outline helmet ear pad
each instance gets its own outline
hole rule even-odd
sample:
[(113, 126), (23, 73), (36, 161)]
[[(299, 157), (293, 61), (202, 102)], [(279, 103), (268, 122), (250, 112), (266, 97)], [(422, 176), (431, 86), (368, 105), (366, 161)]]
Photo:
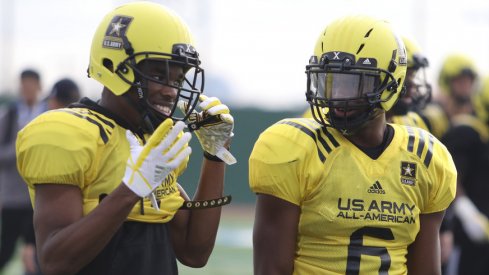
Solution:
[(391, 60), (388, 67), (388, 71), (391, 73), (395, 72), (396, 68), (397, 68), (397, 64), (395, 60)]
[(114, 72), (114, 66), (112, 60), (111, 60), (108, 58), (103, 58), (102, 63), (103, 67), (107, 68), (110, 72)]

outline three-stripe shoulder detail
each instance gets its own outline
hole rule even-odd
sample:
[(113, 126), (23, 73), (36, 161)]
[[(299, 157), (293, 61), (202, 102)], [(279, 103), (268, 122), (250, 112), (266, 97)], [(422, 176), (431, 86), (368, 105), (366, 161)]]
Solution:
[(323, 163), (326, 161), (327, 157), (332, 151), (334, 149), (340, 145), (331, 133), (329, 133), (327, 129), (318, 123), (314, 121), (307, 119), (297, 119), (295, 120), (283, 120), (278, 122), (277, 124), (282, 124), (286, 125), (291, 126), (298, 129), (303, 133), (310, 137), (316, 145), (317, 153), (319, 158)]
[(428, 133), (428, 132), (418, 128), (407, 126), (406, 127), (408, 134), (408, 141), (406, 149), (410, 152), (414, 153), (423, 161), (424, 165), (428, 168), (431, 162), (433, 155), (433, 148), (435, 139), (432, 134)]
[(109, 137), (112, 133), (114, 128), (115, 128), (115, 124), (109, 120), (102, 117), (98, 114), (91, 111), (87, 109), (59, 109), (59, 111), (65, 112), (80, 118), (84, 119), (93, 124), (97, 126), (99, 130), (100, 136), (105, 144), (107, 144)]

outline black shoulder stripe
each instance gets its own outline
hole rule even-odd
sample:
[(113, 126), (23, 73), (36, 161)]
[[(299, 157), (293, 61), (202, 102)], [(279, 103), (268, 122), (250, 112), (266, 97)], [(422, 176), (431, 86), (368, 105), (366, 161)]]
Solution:
[(419, 140), (418, 144), (417, 153), (418, 157), (422, 158), (421, 157), (423, 149), (424, 151), (425, 143), (425, 137), (422, 133), (422, 132), (418, 127), (417, 131), (419, 136)]
[(317, 145), (317, 138), (313, 131), (312, 131), (305, 127), (297, 123), (289, 121), (281, 121), (277, 123), (280, 124), (285, 124), (296, 128), (300, 130), (307, 135), (313, 139), (316, 144), (317, 148), (318, 155), (320, 159), (323, 163), (326, 161), (326, 158)]
[(415, 137), (414, 132), (412, 128), (413, 127), (406, 127), (408, 132), (409, 137), (408, 142), (407, 149), (409, 152), (413, 152), (414, 143)]
[(434, 139), (433, 135), (429, 134), (428, 136), (429, 136), (428, 150), (425, 157), (424, 161), (424, 165), (428, 168), (430, 164), (433, 154), (433, 149)]
[(334, 147), (338, 147), (339, 145), (339, 144), (333, 136), (326, 128), (327, 127), (322, 127), (322, 132), (326, 135), (333, 145)]
[[(331, 134), (326, 130), (325, 130), (323, 126), (315, 121), (313, 121), (303, 118), (305, 119), (300, 119), (300, 122), (305, 124), (311, 128), (313, 128), (310, 130), (316, 130), (316, 137), (328, 154), (331, 153), (332, 149), (330, 145), (326, 142), (326, 138), (327, 140), (328, 138), (333, 145), (335, 149), (337, 147), (340, 145), (338, 143)], [(326, 133), (323, 136), (322, 132)]]
[(110, 121), (101, 117), (101, 116), (96, 113), (92, 112), (92, 110), (88, 109), (80, 109), (76, 111), (81, 114), (87, 114), (91, 115), (95, 117), (107, 126), (111, 128), (113, 128), (115, 127), (114, 123), (113, 123)]
[(86, 120), (95, 125), (99, 128), (100, 135), (102, 139), (105, 144), (108, 142), (108, 137), (103, 127), (100, 123), (93, 119), (85, 115), (82, 115), (78, 113), (72, 111), (68, 109), (63, 109), (59, 110), (73, 115)]
[(320, 142), (327, 152), (329, 154), (332, 150), (331, 148), (324, 139), (321, 135), (321, 130), (319, 129), (316, 130), (317, 137)]
[(113, 123), (103, 118), (97, 114), (92, 112), (92, 111), (89, 110), (88, 112), (92, 115), (96, 117), (102, 122), (108, 126), (112, 128), (116, 127), (115, 126)]

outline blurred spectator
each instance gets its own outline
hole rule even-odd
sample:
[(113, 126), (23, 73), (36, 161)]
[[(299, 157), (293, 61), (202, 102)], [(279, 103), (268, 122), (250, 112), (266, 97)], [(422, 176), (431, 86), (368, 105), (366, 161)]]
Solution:
[(63, 108), (67, 106), (72, 103), (79, 101), (80, 97), (80, 92), (79, 88), (76, 83), (72, 80), (68, 78), (63, 78), (54, 84), (49, 96), (46, 98), (48, 110)]
[(11, 258), (15, 250), (18, 238), (22, 238), (25, 245), (22, 252), (24, 265), (26, 274), (37, 274), (38, 268), (36, 263), (35, 250), (35, 240), (33, 226), (33, 212), (27, 187), (17, 170), (16, 166), (15, 145), (17, 132), (21, 129), (34, 118), (45, 110), (45, 105), (38, 100), (41, 93), (41, 79), (39, 74), (36, 70), (27, 69), (22, 72), (20, 76), (20, 98), (7, 105), (7, 107), (0, 111), (0, 193), (1, 215), (0, 260), (0, 270), (2, 270)]

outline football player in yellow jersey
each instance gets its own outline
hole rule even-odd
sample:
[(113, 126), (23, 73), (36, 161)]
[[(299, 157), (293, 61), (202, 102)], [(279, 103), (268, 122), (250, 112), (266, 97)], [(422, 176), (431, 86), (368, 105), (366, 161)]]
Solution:
[(431, 85), (427, 82), (426, 69), (429, 64), (428, 59), (423, 55), (419, 46), (412, 38), (403, 37), (403, 41), (406, 48), (407, 58), (407, 68), (405, 85), (405, 89), (404, 93), (400, 95), (399, 99), (395, 105), (386, 114), (387, 121), (398, 124), (422, 128), (423, 129), (429, 131), (428, 125), (427, 125), (425, 120), (419, 113), (426, 105), (430, 101), (432, 92)]
[[(88, 75), (104, 85), (101, 99), (95, 102), (86, 98), (70, 108), (58, 109), (43, 114), (23, 129), (17, 137), (17, 167), (28, 185), (34, 209), (34, 221), (40, 265), (44, 274), (178, 274), (176, 259), (187, 266), (198, 267), (205, 265), (213, 249), (220, 217), (220, 206), (229, 202), (230, 197), (222, 197), (224, 180), (225, 163), (233, 164), (234, 160), (228, 149), (234, 123), (229, 109), (216, 98), (201, 96), (204, 80), (199, 58), (190, 33), (184, 22), (173, 12), (158, 4), (147, 2), (134, 2), (120, 7), (107, 14), (101, 22), (93, 37)], [(191, 150), (188, 144), (191, 134), (183, 131), (188, 117), (190, 127), (197, 136), (204, 150), (200, 180), (192, 202), (177, 181), (179, 175), (184, 172)]]
[(308, 81), (307, 100), (313, 107), (313, 118), (285, 119), (271, 126), (261, 134), (255, 145), (249, 160), (250, 187), (258, 195), (253, 237), (255, 274), (408, 274), (440, 274), (439, 229), (445, 210), (455, 196), (456, 172), (452, 159), (445, 147), (434, 137), (422, 129), (386, 123), (385, 113), (395, 104), (404, 84), (407, 64), (405, 48), (401, 39), (396, 36), (387, 22), (364, 16), (348, 16), (334, 21), (321, 32), (306, 71)]
[(487, 196), (489, 189), (487, 182), (489, 174), (489, 76), (482, 80), (482, 88), (472, 99), (477, 115), (466, 114), (458, 115), (453, 118), (452, 127), (444, 136), (442, 140), (452, 155), (459, 174), (458, 180), (457, 197), (453, 204), (456, 220), (454, 228), (455, 242), (460, 251), (457, 274), (489, 274), (489, 203)]
[(473, 107), (471, 102), (471, 98), (476, 91), (478, 76), (477, 69), (473, 60), (467, 55), (459, 53), (454, 53), (448, 55), (443, 62), (438, 78), (439, 93), (435, 93), (434, 99), (422, 112), (427, 119), (431, 127), (431, 131), (436, 137), (440, 139), (450, 127), (452, 118), (457, 115), (473, 113)]

